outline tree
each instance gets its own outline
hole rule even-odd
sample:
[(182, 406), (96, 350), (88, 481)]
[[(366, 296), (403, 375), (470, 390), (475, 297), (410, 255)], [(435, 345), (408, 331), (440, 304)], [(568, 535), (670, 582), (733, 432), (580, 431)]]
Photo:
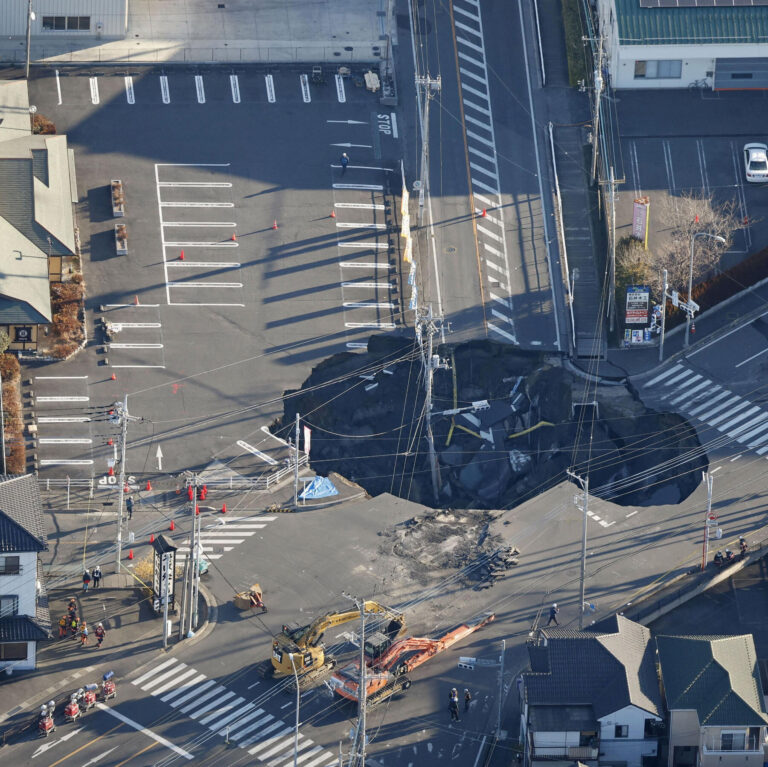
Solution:
[(4, 353), (8, 348), (11, 342), (9, 335), (6, 331), (0, 329), (0, 354)]

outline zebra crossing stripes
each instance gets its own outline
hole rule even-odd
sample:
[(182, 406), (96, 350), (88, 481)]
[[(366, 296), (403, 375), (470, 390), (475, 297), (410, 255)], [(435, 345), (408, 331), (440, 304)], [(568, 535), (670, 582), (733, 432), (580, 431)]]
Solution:
[(723, 433), (741, 445), (754, 450), (759, 456), (768, 452), (768, 413), (759, 406), (687, 367), (681, 363), (677, 363), (645, 383), (644, 388), (656, 391), (660, 400), (674, 406), (687, 415), (695, 418)]
[[(284, 767), (293, 763), (295, 728), (289, 724), (216, 682), (197, 670), (174, 658), (170, 658), (132, 680), (132, 684), (193, 719), (215, 735), (224, 736), (267, 767)], [(330, 767), (337, 763), (335, 755), (299, 732), (297, 762), (302, 767)]]
[[(256, 517), (226, 517), (222, 515), (213, 523), (201, 531), (200, 540), (201, 549), (206, 559), (214, 561), (218, 559), (251, 536), (255, 535), (257, 531), (266, 527), (268, 523), (276, 519), (276, 515), (268, 515)], [(189, 538), (185, 538), (178, 549), (176, 555), (177, 563), (182, 565), (189, 555), (191, 542)]]

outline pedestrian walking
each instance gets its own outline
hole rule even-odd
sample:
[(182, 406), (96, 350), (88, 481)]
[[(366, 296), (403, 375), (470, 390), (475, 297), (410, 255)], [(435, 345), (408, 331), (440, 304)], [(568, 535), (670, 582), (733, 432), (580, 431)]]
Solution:
[(455, 687), (451, 691), (449, 699), (449, 709), (451, 716), (451, 721), (460, 721), (459, 716), (459, 709), (458, 692)]
[(99, 588), (100, 582), (102, 576), (102, 572), (100, 566), (96, 565), (93, 570), (92, 573), (93, 584), (94, 588)]
[(77, 637), (79, 626), (79, 620), (77, 615), (72, 615), (70, 622), (70, 629), (73, 640)]
[(74, 597), (70, 601), (68, 605), (68, 617), (71, 618), (76, 615), (77, 609), (76, 601)]
[(101, 647), (103, 641), (106, 635), (106, 632), (104, 628), (102, 623), (100, 622), (97, 626), (94, 633), (97, 639), (97, 649)]
[(340, 160), (342, 168), (342, 175), (344, 175), (348, 166), (349, 162), (349, 157), (345, 151), (341, 156)]
[(88, 569), (85, 569), (82, 577), (83, 585), (83, 591), (86, 592), (88, 591), (88, 588), (91, 582), (91, 575)]
[(67, 629), (70, 619), (65, 615), (60, 618), (58, 625), (59, 625), (59, 638), (65, 637), (67, 633)]
[(471, 694), (469, 690), (465, 688), (464, 693), (464, 711), (467, 712), (469, 711), (470, 705), (472, 698)]
[(132, 521), (133, 507), (134, 507), (133, 500), (130, 495), (126, 500), (126, 508), (128, 515), (128, 519)]
[(557, 618), (557, 614), (559, 613), (559, 609), (556, 603), (553, 603), (551, 607), (550, 607), (548, 623), (545, 625), (549, 626), (553, 621), (556, 626), (560, 625), (559, 624)]
[(81, 646), (87, 646), (88, 642), (89, 631), (85, 620), (83, 620), (81, 629), (80, 633), (81, 639)]

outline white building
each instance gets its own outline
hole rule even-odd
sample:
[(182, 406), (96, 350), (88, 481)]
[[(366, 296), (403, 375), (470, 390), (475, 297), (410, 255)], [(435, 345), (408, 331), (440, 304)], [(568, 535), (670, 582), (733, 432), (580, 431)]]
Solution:
[[(41, 40), (47, 37), (59, 40), (68, 38), (105, 39), (122, 39), (126, 35), (128, 15), (128, 0), (33, 0), (32, 6), (34, 17), (31, 24), (31, 35)], [(0, 5), (0, 34), (9, 37), (26, 35), (28, 0), (1, 0)]]
[(613, 88), (686, 88), (693, 84), (721, 90), (768, 90), (768, 5), (753, 5), (754, 0), (596, 0), (599, 29), (604, 38), (606, 63)]
[(50, 621), (44, 579), (38, 553), (48, 549), (44, 528), (42, 505), (36, 476), (27, 475), (14, 477), (0, 477), (0, 668), (8, 672), (35, 669), (37, 643), (50, 638)]

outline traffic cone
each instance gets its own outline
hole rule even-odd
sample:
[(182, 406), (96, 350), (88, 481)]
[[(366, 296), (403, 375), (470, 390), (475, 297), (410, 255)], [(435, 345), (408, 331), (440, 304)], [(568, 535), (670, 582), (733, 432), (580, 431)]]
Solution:
[(745, 214), (743, 221), (744, 226), (748, 226), (749, 222), (748, 216), (746, 215)]
[(130, 492), (130, 488), (128, 484), (125, 484), (123, 490), (124, 494), (125, 492), (126, 494)]
[(696, 215), (695, 216), (695, 223), (699, 223), (699, 218), (698, 214)]
[(183, 249), (182, 249), (179, 256), (179, 260), (185, 260), (185, 254)]
[(336, 219), (336, 215), (335, 210), (332, 210), (330, 214), (330, 218)]
[(273, 223), (273, 227), (272, 228), (273, 230), (277, 230), (278, 229), (278, 225), (276, 219), (275, 219)]
[(236, 242), (236, 234), (233, 232), (231, 236), (230, 240), (234, 242), (235, 240)]
[(202, 497), (204, 501), (207, 496), (208, 490), (206, 485), (205, 483), (202, 487)]
[(152, 490), (151, 481), (149, 480), (147, 480), (146, 487), (146, 491), (148, 492)]
[(111, 375), (111, 379), (112, 381), (116, 381), (117, 379), (116, 374), (113, 372)]
[(486, 216), (487, 218), (487, 210), (484, 208), (483, 208), (481, 213), (481, 217), (485, 218)]
[(108, 473), (109, 476), (114, 476), (114, 470), (113, 466), (109, 466)]
[(154, 534), (151, 534), (150, 537), (149, 542), (154, 544), (155, 538)]
[(175, 529), (175, 524), (174, 520), (171, 520), (170, 522), (169, 529), (170, 531), (174, 531)]
[(199, 506), (196, 503), (195, 508), (195, 514), (198, 515), (200, 514)]
[(110, 438), (107, 441), (107, 445), (110, 446), (114, 445), (113, 444), (113, 440), (114, 439)]
[(194, 490), (192, 486), (193, 485), (189, 485), (187, 490), (188, 500), (191, 501), (194, 499)]
[(226, 503), (224, 503), (222, 504), (221, 513), (225, 514), (227, 511)]
[(134, 556), (133, 549), (129, 549), (128, 558), (129, 560), (133, 560), (134, 558)]
[(138, 295), (135, 295), (134, 300), (134, 305), (139, 305), (139, 300)]

